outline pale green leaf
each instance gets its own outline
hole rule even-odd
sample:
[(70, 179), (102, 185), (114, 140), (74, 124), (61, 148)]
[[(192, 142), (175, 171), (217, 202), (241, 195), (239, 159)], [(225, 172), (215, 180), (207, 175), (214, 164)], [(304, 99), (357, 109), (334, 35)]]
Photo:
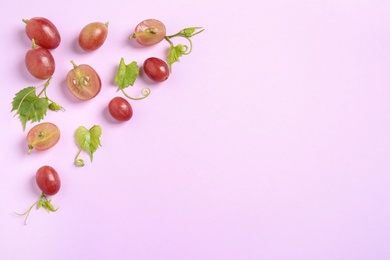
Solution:
[(102, 133), (102, 129), (99, 125), (95, 125), (90, 129), (89, 130), (83, 126), (77, 128), (75, 138), (76, 136), (76, 141), (81, 149), (85, 151), (89, 154), (91, 162), (92, 160), (93, 162), (93, 155), (94, 153), (101, 144), (100, 139)]
[(129, 64), (125, 64), (124, 58), (121, 58), (117, 73), (115, 79), (116, 84), (118, 85), (120, 90), (121, 90), (128, 87), (129, 86), (133, 86), (139, 74), (139, 68), (137, 62), (134, 61)]
[(167, 59), (168, 64), (170, 68), (171, 71), (172, 69), (172, 64), (176, 62), (178, 62), (180, 57), (183, 56), (187, 49), (186, 45), (179, 44), (175, 46), (173, 45), (170, 46), (170, 47)]

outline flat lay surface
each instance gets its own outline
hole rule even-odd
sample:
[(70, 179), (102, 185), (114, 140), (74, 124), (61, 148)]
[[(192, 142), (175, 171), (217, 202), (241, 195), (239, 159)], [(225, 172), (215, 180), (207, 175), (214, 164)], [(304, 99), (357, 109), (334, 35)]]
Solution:
[[(175, 0), (134, 2), (115, 0), (109, 2), (83, 1), (56, 2), (44, 0), (38, 3), (4, 0), (0, 4), (4, 14), (0, 17), (2, 27), (0, 109), (1, 126), (0, 153), (3, 167), (0, 176), (0, 259), (134, 259), (138, 260), (259, 259), (325, 259), (384, 260), (390, 258), (390, 208), (388, 201), (390, 194), (390, 1), (321, 0), (317, 1), (181, 1)], [(45, 17), (55, 24), (61, 36), (60, 46), (50, 51), (55, 61), (55, 71), (44, 93), (65, 109), (55, 112), (49, 110), (41, 121), (56, 124), (61, 136), (52, 148), (42, 151), (33, 148), (28, 155), (27, 132), (39, 122), (26, 122), (25, 131), (11, 104), (16, 93), (26, 87), (44, 85), (46, 81), (33, 77), (26, 68), (25, 57), (32, 44), (25, 31), (24, 18)], [(167, 35), (172, 35), (187, 27), (204, 27), (204, 31), (192, 37), (193, 50), (173, 64), (167, 81), (153, 82), (144, 71), (144, 61), (152, 56), (166, 61), (170, 44), (164, 39), (155, 45), (144, 46), (130, 37), (139, 23), (146, 19), (158, 19), (164, 23)], [(101, 89), (96, 96), (88, 100), (78, 100), (67, 87), (67, 74), (75, 65), (90, 65), (100, 75)], [(42, 194), (34, 175), (44, 165), (54, 168), (61, 180), (61, 186), (52, 187), (54, 195), (46, 196), (57, 212), (33, 207), (24, 226), (24, 217), (14, 214), (25, 212)], [(79, 46), (78, 37), (83, 27), (92, 22), (108, 23), (107, 37), (101, 47), (93, 51), (85, 51)], [(122, 57), (126, 65), (135, 61), (141, 69), (134, 85), (125, 89), (130, 96), (140, 97), (148, 87), (151, 94), (142, 100), (129, 100), (118, 88), (116, 76)], [(86, 151), (79, 152), (78, 140), (87, 140), (83, 126), (87, 130), (94, 126), (101, 126), (100, 144), (91, 158)], [(131, 120), (116, 121), (109, 110), (109, 101), (118, 96), (131, 103)], [(171, 38), (175, 44), (188, 44), (185, 38)], [(82, 168), (75, 165), (76, 155), (86, 163)], [(116, 116), (128, 119), (130, 113), (127, 106), (126, 114)]]

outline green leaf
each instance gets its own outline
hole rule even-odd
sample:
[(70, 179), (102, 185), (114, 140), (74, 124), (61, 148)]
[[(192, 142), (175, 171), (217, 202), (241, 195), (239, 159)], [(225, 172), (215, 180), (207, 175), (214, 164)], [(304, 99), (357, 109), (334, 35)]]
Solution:
[(133, 86), (139, 74), (139, 69), (138, 65), (136, 61), (134, 61), (127, 65), (125, 63), (124, 58), (121, 58), (117, 74), (115, 78), (115, 81), (117, 85), (118, 85), (120, 90), (122, 90), (130, 85)]
[(21, 90), (17, 93), (16, 93), (12, 103), (12, 108), (11, 112), (16, 110), (16, 114), (19, 115), (20, 121), (22, 122), (23, 130), (26, 128), (26, 124), (28, 121), (33, 122), (38, 122), (43, 119), (46, 114), (48, 107), (48, 98), (46, 97), (39, 98), (36, 94), (36, 88), (31, 86)]
[(51, 212), (55, 212), (57, 209), (56, 210), (52, 204), (51, 205), (51, 200), (44, 200), (46, 201), (42, 201), (42, 206), (46, 211)]
[(43, 208), (43, 203), (44, 203), (41, 198), (37, 203), (37, 209), (41, 208), (42, 206)]
[(83, 126), (78, 127), (75, 137), (78, 144), (80, 148), (81, 149), (85, 151), (89, 154), (91, 162), (93, 161), (93, 155), (94, 153), (101, 144), (100, 139), (102, 133), (102, 129), (99, 125), (95, 125), (90, 129), (89, 130)]
[(174, 45), (170, 45), (170, 47), (167, 59), (170, 70), (172, 70), (172, 64), (179, 61), (179, 58), (185, 54), (187, 49), (187, 46), (185, 45), (179, 44), (175, 46)]

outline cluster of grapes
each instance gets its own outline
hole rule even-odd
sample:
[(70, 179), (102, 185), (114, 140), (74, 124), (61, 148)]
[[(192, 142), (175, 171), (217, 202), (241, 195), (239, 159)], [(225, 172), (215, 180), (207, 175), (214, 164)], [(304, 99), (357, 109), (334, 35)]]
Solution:
[[(38, 122), (43, 119), (47, 109), (55, 111), (62, 110), (62, 106), (47, 97), (46, 90), (55, 71), (55, 60), (50, 50), (57, 48), (61, 42), (61, 36), (55, 25), (48, 19), (41, 17), (35, 17), (28, 20), (23, 20), (26, 24), (25, 31), (32, 44), (32, 48), (26, 52), (25, 65), (30, 74), (38, 79), (47, 80), (39, 94), (36, 94), (37, 87), (28, 87), (18, 92), (14, 98), (12, 111), (16, 111), (25, 128), (27, 121)], [(157, 57), (150, 57), (145, 60), (142, 67), (145, 74), (153, 81), (162, 82), (168, 79), (174, 62), (178, 61), (181, 56), (191, 53), (192, 47), (191, 37), (203, 31), (196, 31), (201, 27), (194, 27), (186, 28), (171, 36), (166, 36), (166, 26), (157, 19), (147, 19), (138, 24), (129, 39), (134, 39), (143, 46), (150, 46), (158, 43), (166, 39), (170, 46), (167, 62)], [(84, 64), (78, 65), (71, 59), (73, 67), (66, 76), (66, 84), (70, 92), (77, 98), (81, 100), (89, 100), (97, 96), (102, 88), (101, 80), (97, 72), (90, 65)], [(38, 200), (24, 213), (18, 215), (26, 216), (25, 223), (30, 212), (34, 206), (42, 207), (48, 211), (56, 211), (46, 195), (55, 195), (60, 189), (61, 183), (59, 175), (53, 167), (46, 165), (38, 169), (36, 173), (36, 182), (42, 193)], [(46, 150), (56, 145), (60, 138), (60, 130), (54, 123), (44, 122), (36, 125), (27, 132), (28, 154), (33, 150)], [(104, 43), (108, 34), (108, 23), (94, 22), (86, 25), (81, 31), (78, 38), (78, 45), (85, 51), (93, 51), (99, 49)], [(144, 89), (143, 97), (139, 98), (130, 97), (123, 90), (134, 83), (139, 71), (136, 61), (126, 65), (122, 57), (115, 80), (126, 97), (135, 100), (142, 99), (150, 95), (150, 89)], [(132, 118), (133, 112), (131, 105), (126, 99), (118, 96), (110, 100), (108, 104), (108, 111), (113, 118), (119, 121), (127, 121)], [(99, 134), (96, 138), (100, 138), (101, 131), (100, 126), (94, 126), (89, 133), (87, 129), (81, 127), (80, 132), (88, 132), (88, 139), (93, 139), (93, 130)], [(190, 46), (179, 44), (175, 46), (170, 40), (175, 37), (184, 37), (189, 41)], [(83, 160), (76, 160), (76, 165), (83, 166)], [(94, 145), (95, 151), (101, 140), (97, 140)], [(76, 141), (78, 137), (79, 132), (76, 130)], [(91, 158), (94, 151), (89, 150)]]

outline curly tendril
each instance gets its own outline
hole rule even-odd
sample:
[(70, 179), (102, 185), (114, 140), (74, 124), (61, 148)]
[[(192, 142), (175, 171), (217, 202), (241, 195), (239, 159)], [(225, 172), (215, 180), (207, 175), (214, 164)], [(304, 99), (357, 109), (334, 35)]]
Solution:
[(123, 94), (128, 98), (134, 100), (140, 100), (145, 98), (149, 96), (151, 92), (149, 88), (142, 88), (140, 94), (141, 92), (141, 97), (133, 97), (128, 94), (123, 90), (125, 89), (122, 89)]

